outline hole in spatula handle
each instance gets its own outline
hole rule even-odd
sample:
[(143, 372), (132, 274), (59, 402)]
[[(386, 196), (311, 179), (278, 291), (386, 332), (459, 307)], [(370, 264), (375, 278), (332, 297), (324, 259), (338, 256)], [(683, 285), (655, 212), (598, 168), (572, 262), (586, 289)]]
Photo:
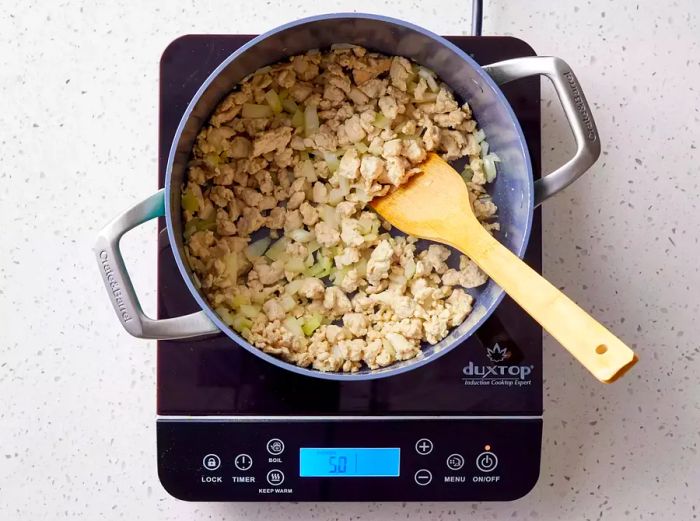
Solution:
[(602, 355), (606, 353), (608, 349), (606, 345), (600, 344), (602, 345), (598, 345), (595, 349), (595, 352), (600, 355)]

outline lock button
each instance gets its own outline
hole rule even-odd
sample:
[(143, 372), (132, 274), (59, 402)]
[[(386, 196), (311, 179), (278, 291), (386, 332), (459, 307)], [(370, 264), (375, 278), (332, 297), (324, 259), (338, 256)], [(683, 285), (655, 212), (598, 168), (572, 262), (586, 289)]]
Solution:
[(221, 465), (221, 461), (218, 455), (214, 454), (208, 454), (204, 456), (202, 461), (204, 469), (210, 471), (214, 471), (218, 469)]

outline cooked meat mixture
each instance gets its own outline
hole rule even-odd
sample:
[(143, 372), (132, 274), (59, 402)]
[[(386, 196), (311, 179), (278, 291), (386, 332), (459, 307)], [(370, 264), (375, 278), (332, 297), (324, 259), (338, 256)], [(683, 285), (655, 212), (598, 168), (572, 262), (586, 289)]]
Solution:
[(431, 150), (449, 161), (468, 156), (464, 173), (476, 214), (488, 230), (498, 229), (495, 206), (484, 188), (496, 176), (496, 156), (490, 153), (467, 103), (459, 105), (450, 89), (429, 70), (400, 57), (386, 57), (352, 45), (339, 45), (326, 52), (312, 51), (260, 70), (243, 80), (220, 104), (197, 138), (182, 199), (187, 259), (204, 294), (223, 320), (258, 348), (293, 363), (323, 371), (356, 371), (364, 365), (374, 369), (417, 356), (424, 341), (435, 345), (472, 310), (472, 297), (464, 290), (484, 284), (488, 278), (468, 258), (460, 256), (459, 269), (447, 267), (452, 250), (435, 243), (419, 249), (416, 238), (391, 231), (391, 226), (368, 208), (368, 201), (406, 182)]

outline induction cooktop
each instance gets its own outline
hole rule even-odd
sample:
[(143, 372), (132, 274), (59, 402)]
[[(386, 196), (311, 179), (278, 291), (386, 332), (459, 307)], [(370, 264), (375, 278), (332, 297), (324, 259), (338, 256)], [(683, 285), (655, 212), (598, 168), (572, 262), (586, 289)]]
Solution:
[[(158, 341), (157, 380), (157, 442), (159, 479), (168, 492), (179, 499), (194, 501), (451, 501), (512, 500), (529, 493), (539, 476), (542, 424), (542, 329), (507, 297), (476, 334), (436, 361), (394, 377), (355, 382), (315, 379), (278, 368), (243, 350), (224, 334), (198, 339)], [(169, 147), (185, 108), (202, 81), (230, 54), (253, 37), (246, 35), (188, 35), (171, 42), (161, 58), (159, 129), (159, 187), (163, 186)], [(158, 268), (158, 318), (175, 317), (198, 310), (177, 269), (160, 218)], [(501, 87), (523, 127), (535, 173), (540, 171), (540, 95), (539, 78), (526, 78)], [(535, 54), (526, 43), (511, 37), (457, 37), (447, 37), (481, 64)], [(525, 261), (541, 273), (541, 218), (537, 209)]]

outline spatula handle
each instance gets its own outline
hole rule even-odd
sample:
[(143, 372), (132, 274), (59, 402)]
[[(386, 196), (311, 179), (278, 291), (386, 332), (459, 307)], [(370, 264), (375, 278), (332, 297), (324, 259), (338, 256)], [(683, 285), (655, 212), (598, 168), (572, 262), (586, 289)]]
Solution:
[(619, 377), (637, 361), (635, 353), (611, 332), (484, 230), (478, 225), (472, 228), (452, 245), (467, 255), (489, 275), (499, 286), (596, 377), (601, 382), (610, 383)]

